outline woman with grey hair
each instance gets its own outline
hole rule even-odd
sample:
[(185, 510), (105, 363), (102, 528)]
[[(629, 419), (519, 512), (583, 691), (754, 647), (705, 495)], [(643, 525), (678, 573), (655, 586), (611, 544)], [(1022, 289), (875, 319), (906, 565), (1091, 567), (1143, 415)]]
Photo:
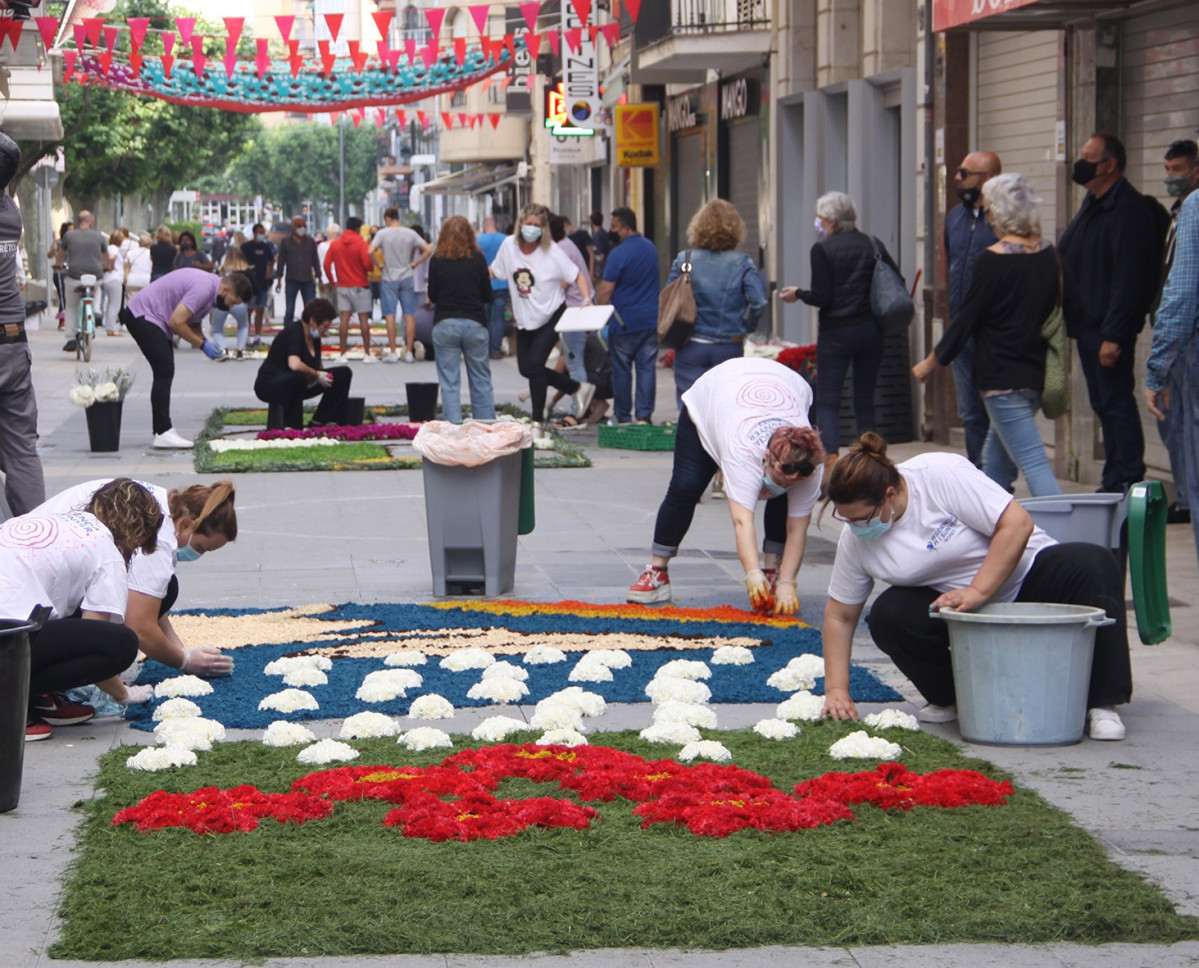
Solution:
[(859, 435), (876, 428), (874, 395), (884, 350), (884, 341), (870, 308), (870, 293), (877, 245), (881, 258), (894, 268), (895, 263), (881, 242), (859, 231), (853, 199), (841, 192), (829, 192), (817, 199), (815, 226), (819, 239), (811, 250), (811, 288), (783, 287), (778, 294), (785, 303), (799, 300), (819, 308), (817, 346), (817, 421), (826, 455), (826, 476), (836, 462), (840, 441), (838, 414), (847, 369), (853, 367), (853, 407)]
[(948, 366), (971, 335), (975, 341), (975, 380), (991, 423), (983, 448), (983, 472), (1010, 492), (1017, 470), (1023, 475), (1033, 496), (1060, 494), (1061, 490), (1048, 461), (1036, 421), (1044, 384), (1046, 347), (1040, 331), (1060, 296), (1060, 266), (1054, 247), (1041, 237), (1036, 205), (1040, 200), (1025, 177), (1014, 173), (995, 176), (982, 185), (983, 211), (999, 239), (977, 259), (963, 305), (933, 352), (912, 369), (916, 379), (925, 384), (938, 366)]

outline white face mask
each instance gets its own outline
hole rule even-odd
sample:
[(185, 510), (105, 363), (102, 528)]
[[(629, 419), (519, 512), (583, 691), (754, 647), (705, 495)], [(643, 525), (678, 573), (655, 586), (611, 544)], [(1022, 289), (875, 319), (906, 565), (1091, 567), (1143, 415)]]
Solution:
[(539, 241), (542, 235), (542, 230), (539, 226), (525, 224), (521, 228), (521, 234), (523, 239), (527, 242), (531, 243)]
[(827, 232), (820, 217), (816, 217), (814, 221), (814, 228), (819, 238), (823, 238), (827, 237)]
[(306, 233), (306, 226), (299, 226), (294, 229), (295, 235), (303, 237)]

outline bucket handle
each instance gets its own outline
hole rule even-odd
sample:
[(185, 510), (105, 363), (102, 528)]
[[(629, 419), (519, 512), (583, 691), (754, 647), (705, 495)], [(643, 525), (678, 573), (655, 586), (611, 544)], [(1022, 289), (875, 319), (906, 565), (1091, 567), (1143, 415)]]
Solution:
[[(1109, 626), (1116, 623), (1116, 619), (1110, 617), (1105, 614), (1101, 613), (1098, 616), (1094, 615), (1088, 616), (1087, 623), (1087, 627), (1092, 627), (1096, 628)], [(935, 610), (930, 607), (929, 612), (929, 617), (946, 620), (942, 612), (956, 613), (956, 610), (948, 607), (939, 610)]]

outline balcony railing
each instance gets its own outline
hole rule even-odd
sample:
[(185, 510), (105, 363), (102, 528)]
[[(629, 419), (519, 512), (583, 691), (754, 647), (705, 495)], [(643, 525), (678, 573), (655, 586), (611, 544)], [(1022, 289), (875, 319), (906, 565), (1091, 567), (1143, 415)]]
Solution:
[(675, 35), (693, 35), (765, 29), (770, 25), (766, 0), (670, 0), (669, 3), (647, 3), (643, 5), (635, 30), (636, 46), (641, 48)]

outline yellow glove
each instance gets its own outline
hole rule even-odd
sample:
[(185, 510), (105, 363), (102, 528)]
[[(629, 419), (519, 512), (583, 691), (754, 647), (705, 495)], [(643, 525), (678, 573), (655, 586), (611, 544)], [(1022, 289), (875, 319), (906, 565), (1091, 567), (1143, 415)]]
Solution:
[(779, 579), (775, 583), (775, 599), (774, 614), (779, 615), (795, 615), (800, 609), (800, 604), (797, 593), (797, 582)]
[(773, 609), (774, 601), (767, 578), (761, 569), (755, 569), (747, 573), (744, 580), (752, 609), (757, 612), (769, 612)]

